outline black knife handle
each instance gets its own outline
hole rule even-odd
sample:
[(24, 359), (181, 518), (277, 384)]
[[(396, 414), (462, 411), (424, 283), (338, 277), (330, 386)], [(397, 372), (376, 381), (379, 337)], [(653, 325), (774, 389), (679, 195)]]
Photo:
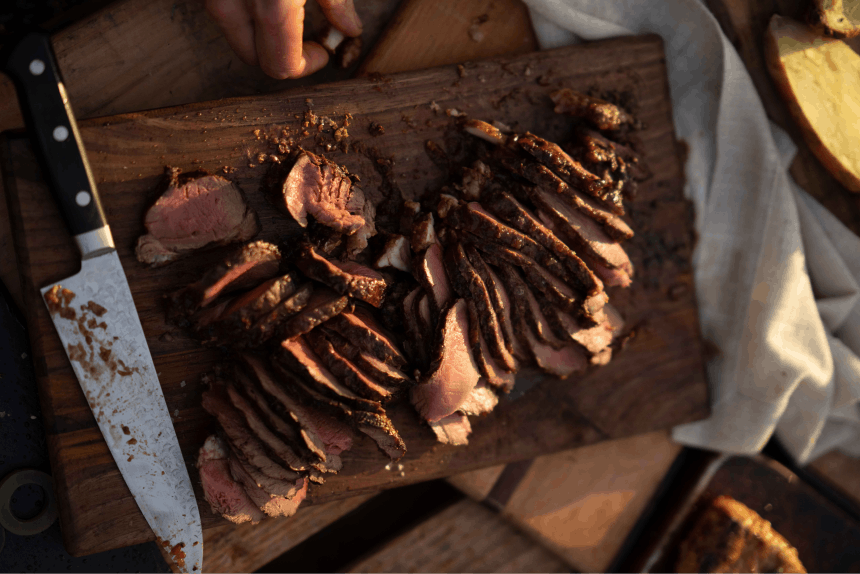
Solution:
[(15, 82), (23, 114), (36, 150), (47, 175), (51, 190), (59, 204), (63, 216), (73, 236), (77, 236), (106, 226), (107, 222), (76, 123), (56, 63), (48, 35), (36, 31), (25, 36), (13, 47), (5, 64), (6, 71)]

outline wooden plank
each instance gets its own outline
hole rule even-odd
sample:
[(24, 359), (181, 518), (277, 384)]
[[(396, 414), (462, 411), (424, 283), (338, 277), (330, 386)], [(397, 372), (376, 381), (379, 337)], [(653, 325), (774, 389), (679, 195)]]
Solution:
[[(638, 334), (609, 366), (566, 383), (534, 375), (535, 388), (518, 400), (504, 402), (494, 413), (476, 423), (472, 443), (468, 448), (441, 447), (408, 406), (393, 409), (392, 418), (409, 446), (403, 476), (383, 469), (385, 461), (370, 441), (363, 439), (345, 460), (345, 471), (310, 493), (311, 504), (531, 457), (597, 441), (651, 431), (707, 416), (708, 406), (690, 264), (692, 241), (690, 207), (682, 195), (682, 172), (676, 151), (660, 39), (642, 36), (468, 65), (462, 78), (456, 66), (381, 78), (370, 78), (273, 95), (209, 103), (81, 122), (81, 132), (94, 170), (171, 412), (179, 411), (175, 422), (187, 460), (191, 462), (211, 423), (200, 409), (198, 376), (220, 357), (216, 351), (202, 348), (180, 332), (169, 342), (161, 336), (173, 330), (164, 322), (161, 295), (187, 282), (222, 255), (214, 252), (158, 270), (147, 270), (135, 262), (132, 248), (141, 230), (141, 218), (166, 162), (188, 169), (233, 167), (232, 178), (247, 191), (265, 226), (261, 238), (278, 241), (292, 230), (257, 191), (266, 169), (256, 163), (256, 153), (271, 151), (252, 131), (280, 130), (286, 124), (296, 134), (309, 97), (317, 114), (340, 119), (348, 111), (356, 116), (349, 132), (384, 156), (395, 158), (392, 179), (406, 197), (414, 197), (441, 183), (443, 175), (424, 152), (424, 141), (455, 137), (449, 117), (432, 112), (430, 102), (507, 122), (560, 140), (566, 127), (544, 102), (555, 85), (586, 89), (630, 91), (648, 128), (637, 134), (655, 177), (643, 185), (630, 213), (640, 234), (627, 247), (637, 270), (637, 288), (611, 293), (613, 302)], [(35, 287), (75, 273), (75, 251), (44, 188), (25, 142), (10, 140), (6, 158), (16, 167), (13, 189), (17, 243), (28, 286), (25, 299), (42, 394), (58, 489), (70, 497), (61, 505), (68, 548), (78, 554), (142, 541), (151, 537), (128, 494), (116, 496), (125, 510), (108, 513), (96, 512), (95, 491), (78, 486), (92, 479), (122, 483), (111, 461)], [(366, 189), (378, 203), (381, 178), (365, 154), (330, 154), (362, 177)], [(370, 138), (365, 129), (372, 120), (387, 127), (386, 136)], [(96, 536), (101, 531), (116, 532), (115, 536)]]
[(526, 6), (519, 0), (449, 0), (434, 2), (419, 0), (405, 0), (390, 25), (360, 69), (359, 74), (400, 72), (487, 58), (529, 52), (538, 48)]
[(485, 500), (498, 480), (507, 465), (497, 465), (449, 477), (446, 481), (457, 488), (474, 500), (479, 501)]
[(563, 562), (519, 532), (491, 511), (470, 500), (464, 500), (453, 505), (387, 544), (377, 551), (348, 568), (346, 572), (569, 572), (568, 568)]
[(289, 519), (264, 521), (257, 525), (235, 525), (227, 523), (204, 531), (204, 572), (253, 572), (349, 513), (371, 498), (368, 494), (343, 500), (299, 509), (295, 515)]
[(582, 572), (600, 572), (608, 569), (682, 448), (671, 440), (668, 432), (662, 431), (575, 449), (536, 458), (503, 508), (503, 515), (561, 557), (571, 567)]

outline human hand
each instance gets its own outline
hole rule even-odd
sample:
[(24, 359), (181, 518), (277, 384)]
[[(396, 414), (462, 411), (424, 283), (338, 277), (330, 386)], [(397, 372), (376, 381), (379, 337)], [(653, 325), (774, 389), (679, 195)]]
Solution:
[[(277, 79), (297, 78), (311, 74), (325, 66), (328, 60), (328, 52), (317, 42), (302, 42), (305, 0), (205, 0), (206, 9), (222, 30), (229, 44), (243, 62), (250, 65), (259, 65), (266, 74)], [(362, 26), (352, 0), (317, 0), (329, 22), (346, 36), (353, 37), (361, 34)]]

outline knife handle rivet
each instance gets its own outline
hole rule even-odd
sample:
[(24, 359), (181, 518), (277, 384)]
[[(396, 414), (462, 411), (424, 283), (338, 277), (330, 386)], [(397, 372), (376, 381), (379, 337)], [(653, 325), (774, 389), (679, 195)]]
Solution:
[(46, 67), (44, 62), (39, 59), (35, 59), (30, 62), (29, 66), (29, 70), (33, 76), (37, 76), (41, 75), (45, 71)]
[(68, 128), (61, 125), (54, 128), (53, 133), (53, 137), (56, 141), (60, 142), (64, 141), (68, 138), (69, 134)]
[(91, 199), (91, 194), (87, 191), (83, 190), (76, 193), (75, 199), (76, 203), (81, 207), (85, 207), (90, 203)]

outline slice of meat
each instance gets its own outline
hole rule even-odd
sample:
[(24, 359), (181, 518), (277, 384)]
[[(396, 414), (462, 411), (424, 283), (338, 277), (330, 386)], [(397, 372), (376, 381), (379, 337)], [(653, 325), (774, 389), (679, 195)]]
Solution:
[(629, 274), (621, 268), (613, 268), (608, 266), (600, 260), (587, 254), (583, 254), (582, 258), (607, 287), (620, 287), (624, 288), (628, 287), (632, 284), (632, 280)]
[(544, 192), (536, 192), (533, 198), (540, 209), (538, 215), (544, 224), (560, 237), (566, 240), (575, 248), (580, 249), (582, 254), (593, 258), (610, 268), (623, 270), (632, 277), (633, 273), (632, 263), (620, 244), (613, 240), (592, 220), (576, 210), (571, 208), (557, 197)]
[(636, 124), (635, 119), (619, 107), (604, 100), (564, 88), (553, 92), (549, 95), (555, 104), (554, 112), (588, 120), (596, 128), (600, 130), (616, 130), (625, 124)]
[(341, 295), (347, 295), (367, 302), (377, 307), (381, 304), (385, 291), (386, 283), (383, 277), (377, 272), (369, 268), (354, 262), (337, 262), (329, 260), (315, 247), (306, 243), (299, 250), (295, 263), (298, 268), (307, 276), (326, 285)]
[(461, 203), (460, 199), (450, 194), (441, 193), (439, 196), (439, 201), (436, 208), (436, 213), (440, 218), (444, 220), (452, 210), (457, 208)]
[(180, 183), (178, 168), (168, 169), (169, 184), (167, 189), (147, 212), (144, 221), (147, 233), (139, 238), (136, 247), (136, 255), (139, 262), (155, 266), (164, 265), (205, 247), (249, 240), (259, 232), (260, 226), (257, 215), (247, 204), (241, 192), (235, 184), (219, 176), (209, 175)]
[(428, 422), (440, 443), (458, 446), (468, 445), (468, 437), (471, 433), (471, 426), (468, 417), (462, 413), (456, 412), (437, 421)]
[[(231, 456), (229, 463), (232, 476), (243, 484), (245, 491), (253, 502), (269, 517), (292, 516), (304, 498), (304, 494), (299, 498), (299, 491), (296, 489), (291, 499), (285, 496), (269, 494), (249, 471), (249, 466), (245, 465), (235, 456)], [(306, 494), (307, 480), (303, 478), (295, 481), (304, 487)]]
[(513, 389), (515, 382), (515, 373), (519, 367), (516, 365), (514, 370), (510, 372), (505, 370), (493, 356), (491, 352), (484, 336), (480, 334), (478, 342), (478, 352), (474, 352), (475, 358), (483, 377), (487, 384), (500, 391), (506, 393)]
[(405, 331), (404, 347), (412, 361), (416, 365), (422, 370), (425, 368), (429, 360), (427, 354), (426, 346), (423, 342), (423, 338), (416, 305), (416, 301), (421, 297), (426, 295), (421, 287), (416, 287), (404, 299), (400, 310), (402, 314)]
[(555, 348), (562, 348), (566, 343), (554, 335), (550, 323), (542, 312), (540, 303), (535, 294), (518, 272), (509, 266), (501, 267), (501, 276), (508, 288), (521, 302), (519, 312), (516, 317), (528, 326), (539, 341)]
[(392, 235), (387, 240), (380, 254), (374, 264), (377, 268), (391, 267), (411, 274), (412, 267), (410, 245), (409, 241), (404, 235)]
[(382, 412), (381, 407), (378, 402), (365, 399), (361, 397), (348, 387), (328, 369), (324, 362), (302, 337), (293, 339), (284, 340), (276, 353), (275, 357), (281, 364), (289, 369), (293, 375), (302, 378), (312, 388), (323, 395), (348, 406), (353, 409), (371, 412)]
[[(347, 237), (346, 252), (351, 257), (355, 257), (367, 247), (369, 239), (376, 235), (377, 231), (375, 223), (376, 211), (374, 205), (369, 201), (366, 200), (361, 210), (361, 214), (365, 222), (359, 229)], [(363, 193), (357, 188), (353, 187), (353, 193)]]
[(516, 138), (515, 146), (528, 154), (554, 172), (563, 180), (572, 186), (582, 189), (592, 195), (599, 197), (607, 184), (602, 178), (590, 172), (557, 145), (531, 133), (527, 133)]
[(281, 338), (288, 339), (297, 337), (311, 331), (315, 327), (332, 319), (344, 311), (349, 306), (349, 298), (338, 294), (330, 289), (324, 288), (315, 288), (306, 306), (296, 314), (288, 318), (279, 328), (277, 333)]
[(394, 461), (401, 459), (405, 454), (407, 449), (404, 442), (390, 420), (386, 415), (382, 414), (363, 412), (357, 411), (354, 418), (354, 422), (358, 430), (365, 434), (374, 440), (381, 451)]
[(501, 145), (505, 144), (507, 137), (502, 133), (500, 129), (486, 122), (473, 119), (469, 119), (462, 123), (463, 130), (472, 135), (490, 143)]
[(498, 403), (499, 399), (495, 392), (481, 379), (478, 383), (464, 403), (460, 407), (458, 412), (471, 416), (487, 414), (493, 410)]
[(445, 268), (442, 249), (438, 243), (434, 243), (416, 257), (412, 272), (416, 278), (430, 297), (431, 311), (433, 317), (438, 318), (447, 307), (453, 299), (450, 281)]
[(420, 203), (412, 201), (404, 201), (401, 207), (399, 222), (399, 233), (409, 238), (411, 238), (415, 220), (418, 215), (421, 211), (421, 207)]
[(597, 131), (582, 128), (575, 131), (580, 144), (585, 148), (585, 157), (591, 162), (606, 162), (613, 171), (617, 169), (615, 165), (621, 160), (626, 163), (627, 169), (633, 179), (637, 181), (644, 181), (652, 175), (642, 162), (638, 153), (628, 146), (608, 139)]
[[(234, 379), (250, 402), (254, 405), (267, 426), (279, 437), (293, 448), (307, 471), (313, 468), (321, 469), (326, 472), (335, 472), (325, 467), (318, 458), (307, 446), (300, 433), (301, 429), (293, 418), (281, 408), (277, 407), (278, 402), (266, 394), (256, 377), (249, 376), (248, 371), (253, 369), (236, 364), (233, 370)], [(295, 470), (300, 470), (289, 461), (285, 461)]]
[(552, 273), (573, 282), (577, 279), (576, 275), (570, 275), (565, 267), (548, 251), (531, 238), (499, 221), (496, 217), (484, 210), (480, 203), (472, 202), (451, 212), (446, 220), (451, 226), (468, 232), (482, 240), (490, 241), (511, 249), (535, 260)]
[(282, 194), (280, 207), (293, 217), (300, 226), (307, 227), (307, 216), (311, 215), (319, 223), (343, 233), (350, 234), (357, 232), (367, 222), (362, 214), (365, 203), (365, 196), (358, 188), (354, 188), (346, 172), (339, 166), (317, 155), (304, 151), (299, 156), (284, 182), (281, 190)]
[(585, 351), (577, 345), (572, 344), (556, 349), (539, 341), (528, 328), (524, 328), (522, 332), (529, 349), (533, 355), (535, 364), (542, 370), (563, 379), (574, 373), (584, 371), (588, 364), (588, 360)]
[(433, 315), (430, 309), (429, 296), (427, 293), (423, 293), (416, 301), (418, 322), (424, 340), (433, 340), (429, 335), (435, 331), (435, 324)]
[(513, 331), (510, 322), (510, 315), (505, 313), (505, 296), (500, 292), (501, 287), (498, 283), (498, 279), (492, 271), (489, 266), (477, 250), (473, 245), (468, 244), (464, 246), (469, 261), (475, 271), (478, 275), (485, 286), (493, 308), (504, 344), (509, 353), (513, 353)]
[(469, 261), (464, 248), (461, 244), (454, 244), (446, 253), (446, 262), (456, 290), (461, 297), (467, 298), (469, 305), (474, 307), (476, 318), (482, 334), (488, 345), (490, 353), (505, 371), (512, 372), (516, 370), (515, 360), (506, 346), (503, 334), (498, 322), (487, 288)]
[(352, 437), (343, 424), (335, 418), (326, 416), (311, 408), (296, 397), (296, 385), (291, 374), (286, 373), (282, 370), (277, 371), (277, 376), (259, 359), (250, 355), (243, 355), (242, 359), (249, 368), (249, 374), (255, 377), (264, 391), (275, 400), (300, 429), (300, 434), (308, 449), (321, 461), (325, 462), (328, 467), (338, 469), (342, 466), (338, 455), (352, 447)]
[(386, 292), (386, 296), (381, 307), (379, 309), (380, 318), (384, 327), (392, 332), (401, 333), (405, 331), (405, 327), (401, 310), (402, 309), (403, 301), (414, 288), (415, 286), (414, 282), (407, 279), (402, 276), (396, 279), (391, 279), (385, 278), (389, 286)]
[[(544, 166), (537, 164), (523, 164), (519, 169), (519, 173), (536, 185), (539, 190), (551, 195), (560, 195), (563, 201), (579, 212), (593, 220), (602, 228), (605, 233), (614, 239), (621, 240), (632, 238), (634, 233), (627, 223), (618, 215), (624, 211), (617, 205), (612, 203), (608, 204), (591, 197), (568, 185), (560, 178)], [(527, 190), (530, 196), (534, 194), (534, 190)]]
[[(541, 299), (541, 309), (554, 334), (563, 341), (572, 341), (579, 344), (592, 355), (598, 354), (612, 343), (613, 336), (613, 330), (607, 320), (591, 327), (581, 325), (573, 316), (557, 309), (544, 299)], [(604, 312), (611, 306), (607, 305), (604, 309)]]
[(308, 471), (308, 467), (296, 451), (268, 428), (261, 414), (248, 398), (233, 384), (228, 384), (226, 390), (233, 405), (244, 417), (248, 427), (260, 441), (290, 469), (297, 472)]
[(238, 337), (232, 343), (241, 346), (258, 346), (279, 333), (279, 327), (302, 311), (311, 303), (314, 292), (313, 284), (308, 282), (303, 285), (291, 296), (284, 300), (272, 310), (264, 315), (257, 321), (244, 333), (237, 333)]
[[(289, 498), (295, 495), (299, 489), (295, 483), (302, 484), (304, 477), (300, 477), (293, 481), (275, 480), (241, 458), (241, 455), (234, 451), (231, 458), (231, 470), (234, 477), (242, 481), (253, 500), (257, 502), (256, 497), (259, 489), (269, 498), (280, 497)], [(265, 500), (264, 504), (260, 504), (261, 508), (268, 505), (269, 500)]]
[(349, 359), (338, 353), (330, 341), (317, 331), (312, 331), (304, 337), (317, 356), (328, 369), (341, 383), (360, 396), (369, 400), (383, 403), (393, 398), (394, 392), (378, 382), (373, 380), (359, 369)]
[(324, 325), (320, 327), (321, 331), (339, 353), (349, 359), (359, 368), (369, 376), (388, 386), (396, 388), (415, 383), (408, 376), (392, 365), (380, 360), (372, 355), (363, 351), (331, 328)]
[(280, 277), (276, 277), (262, 283), (248, 292), (233, 299), (218, 320), (227, 332), (236, 332), (249, 328), (260, 318), (271, 311), (283, 301), (295, 293), (301, 283), (297, 274), (291, 272)]
[(573, 291), (568, 285), (531, 259), (515, 251), (487, 242), (473, 241), (474, 245), (484, 254), (486, 260), (495, 266), (502, 266), (506, 264), (512, 265), (522, 270), (527, 282), (551, 299), (554, 304), (567, 311), (582, 312), (585, 307), (583, 303), (584, 299)]
[(179, 323), (187, 323), (195, 337), (197, 337), (202, 343), (207, 345), (218, 341), (219, 330), (216, 327), (222, 314), (231, 303), (232, 299), (228, 298), (195, 312), (188, 319), (175, 321)]
[(462, 198), (468, 201), (477, 201), (493, 179), (493, 175), (489, 167), (479, 160), (476, 160), (471, 168), (467, 167), (462, 167), (461, 183), (453, 186), (459, 191)]
[(552, 253), (568, 271), (567, 277), (571, 278), (575, 287), (590, 295), (595, 294), (602, 290), (603, 286), (600, 280), (584, 261), (548, 228), (528, 209), (509, 193), (505, 192), (494, 193), (488, 204), (492, 211), (508, 224), (534, 240)]
[(222, 263), (206, 272), (200, 280), (170, 295), (168, 303), (168, 319), (175, 320), (189, 316), (200, 308), (206, 307), (211, 304), (220, 296), (256, 285), (260, 282), (271, 278), (277, 275), (281, 261), (281, 254), (277, 247), (264, 241), (259, 241), (244, 245)]
[(399, 367), (406, 365), (407, 361), (392, 337), (378, 324), (373, 316), (364, 309), (357, 307), (353, 313), (343, 313), (333, 318), (330, 326), (360, 348), (382, 360)]
[(202, 407), (211, 415), (217, 419), (232, 448), (251, 464), (272, 478), (284, 480), (295, 480), (299, 477), (297, 473), (282, 466), (269, 455), (264, 446), (247, 427), (241, 414), (229, 401), (221, 383), (214, 382), (208, 390), (203, 393)]
[(418, 253), (422, 252), (432, 245), (438, 243), (438, 238), (435, 229), (435, 221), (432, 213), (428, 212), (421, 212), (416, 215), (411, 231), (410, 245), (413, 252)]
[(505, 285), (494, 269), (490, 268), (489, 273), (493, 284), (501, 302), (501, 312), (497, 312), (497, 316), (500, 320), (500, 326), (502, 327), (504, 336), (510, 347), (513, 355), (518, 361), (527, 361), (530, 357), (514, 332), (514, 328), (515, 322), (513, 316), (516, 305), (512, 303)]
[(210, 435), (205, 441), (198, 454), (197, 466), (205, 498), (214, 513), (219, 514), (231, 522), (238, 524), (249, 522), (256, 524), (265, 517), (264, 513), (252, 502), (240, 484), (231, 477), (229, 466), (229, 453), (227, 444), (216, 435)]
[(481, 377), (478, 368), (467, 341), (469, 328), (468, 307), (465, 299), (458, 299), (444, 314), (440, 327), (441, 332), (430, 368), (419, 384), (411, 389), (411, 401), (421, 416), (426, 420), (432, 422), (454, 413), (471, 392)]

